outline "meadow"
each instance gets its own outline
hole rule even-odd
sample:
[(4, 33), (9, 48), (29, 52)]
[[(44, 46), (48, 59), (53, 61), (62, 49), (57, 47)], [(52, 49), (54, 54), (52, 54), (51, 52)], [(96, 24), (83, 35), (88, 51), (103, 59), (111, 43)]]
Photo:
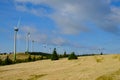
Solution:
[(88, 56), (80, 57), (76, 60), (68, 60), (68, 58), (63, 58), (59, 60), (51, 61), (50, 59), (46, 60), (39, 60), (39, 61), (23, 63), (10, 65), (2, 66), (0, 66), (0, 80), (120, 80), (120, 54), (110, 54), (108, 55), (102, 55)]

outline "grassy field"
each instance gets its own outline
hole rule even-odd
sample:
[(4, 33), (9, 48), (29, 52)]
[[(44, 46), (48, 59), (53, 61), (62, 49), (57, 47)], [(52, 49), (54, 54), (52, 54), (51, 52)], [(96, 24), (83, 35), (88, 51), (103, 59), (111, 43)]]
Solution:
[(116, 54), (112, 55), (105, 55), (91, 56), (79, 57), (79, 59), (77, 60), (68, 60), (67, 58), (61, 59), (57, 61), (46, 60), (42, 60), (34, 62), (24, 63), (17, 64), (5, 66), (1, 66), (0, 69), (0, 80), (120, 80), (120, 56), (119, 54)]
[[(27, 59), (29, 56), (29, 54), (19, 53), (17, 53), (16, 56), (17, 59), (22, 59), (20, 60), (24, 59)], [(8, 55), (11, 60), (14, 60), (14, 54), (8, 54)], [(0, 57), (3, 61), (5, 59), (7, 55), (0, 55)], [(41, 56), (37, 55), (35, 57), (37, 58)], [(34, 56), (34, 55), (31, 55), (32, 59)]]

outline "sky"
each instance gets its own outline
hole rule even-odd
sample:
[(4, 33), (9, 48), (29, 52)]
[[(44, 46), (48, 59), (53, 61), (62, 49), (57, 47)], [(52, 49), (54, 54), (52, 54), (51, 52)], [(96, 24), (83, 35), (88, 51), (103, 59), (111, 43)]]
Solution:
[[(65, 51), (68, 53), (73, 52), (73, 51), (77, 54), (87, 54), (98, 53), (102, 52), (107, 54), (112, 53), (120, 53), (120, 44), (119, 46), (120, 40), (120, 0), (0, 0), (0, 52), (13, 52), (14, 46), (14, 27), (18, 27), (19, 29), (18, 33), (17, 34), (17, 52), (26, 52), (27, 42), (26, 38), (28, 33), (30, 32), (29, 43), (29, 51), (43, 52), (47, 52), (51, 53), (53, 50), (53, 48), (57, 48), (58, 53), (61, 54)], [(20, 22), (19, 26), (18, 22)], [(34, 39), (34, 43), (32, 42)]]

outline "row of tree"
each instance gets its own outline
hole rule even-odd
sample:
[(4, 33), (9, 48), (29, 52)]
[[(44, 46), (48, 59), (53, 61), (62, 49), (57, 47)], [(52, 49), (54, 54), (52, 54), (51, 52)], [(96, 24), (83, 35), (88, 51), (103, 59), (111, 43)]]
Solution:
[[(68, 58), (68, 60), (77, 59), (78, 59), (74, 52), (72, 52), (72, 53), (68, 55), (68, 53), (67, 55), (65, 51), (63, 55), (58, 55), (56, 49), (57, 48), (54, 48), (53, 53), (50, 55), (47, 54), (46, 57), (44, 53), (44, 56), (42, 55), (38, 57), (36, 57), (35, 54), (29, 54), (28, 58), (26, 59), (17, 59), (16, 61), (12, 61), (8, 55), (7, 55), (5, 59), (3, 61), (0, 57), (0, 65), (8, 65), (18, 63), (29, 62), (39, 60), (48, 59), (55, 60), (59, 60), (59, 58), (69, 57)], [(33, 57), (30, 55), (34, 55)]]
[(77, 59), (78, 59), (74, 52), (73, 52), (69, 55), (66, 54), (66, 51), (63, 56), (59, 56), (57, 53), (56, 49), (55, 47), (51, 56), (51, 60), (59, 60), (60, 57), (68, 57), (68, 60)]
[[(14, 62), (11, 58), (10, 60), (10, 57), (7, 55), (5, 59), (4, 60), (0, 58), (0, 65), (8, 65), (13, 64), (26, 62), (30, 62), (39, 60), (43, 60), (43, 56), (40, 56), (36, 58), (34, 54), (34, 56), (33, 58), (30, 54), (28, 57), (29, 58), (23, 59), (18, 59), (15, 61)], [(45, 58), (44, 57), (44, 59), (45, 59)]]

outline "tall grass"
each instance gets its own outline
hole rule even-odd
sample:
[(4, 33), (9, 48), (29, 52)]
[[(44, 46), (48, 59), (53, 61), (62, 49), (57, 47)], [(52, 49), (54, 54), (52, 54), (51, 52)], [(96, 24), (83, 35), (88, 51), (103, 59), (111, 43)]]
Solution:
[(113, 55), (112, 58), (115, 59), (119, 60), (120, 62), (120, 55), (116, 54), (118, 55)]
[(101, 56), (96, 56), (94, 57), (97, 63), (99, 63), (103, 61), (105, 59)]
[[(119, 76), (120, 75), (120, 69), (116, 71), (109, 74), (106, 74), (101, 76), (96, 79), (97, 80), (119, 80), (117, 76)], [(119, 77), (119, 78), (120, 78), (120, 77)]]

